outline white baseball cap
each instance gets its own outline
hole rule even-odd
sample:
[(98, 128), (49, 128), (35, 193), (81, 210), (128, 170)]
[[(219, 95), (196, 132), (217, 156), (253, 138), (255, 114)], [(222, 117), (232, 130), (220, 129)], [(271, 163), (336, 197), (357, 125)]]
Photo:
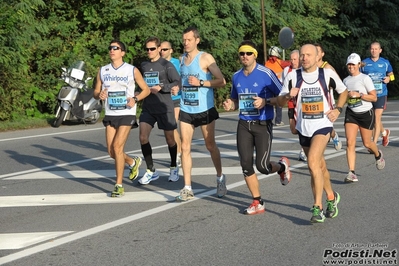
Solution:
[(356, 53), (352, 53), (352, 54), (348, 56), (347, 61), (346, 65), (347, 64), (358, 64), (362, 61), (361, 60), (360, 56)]

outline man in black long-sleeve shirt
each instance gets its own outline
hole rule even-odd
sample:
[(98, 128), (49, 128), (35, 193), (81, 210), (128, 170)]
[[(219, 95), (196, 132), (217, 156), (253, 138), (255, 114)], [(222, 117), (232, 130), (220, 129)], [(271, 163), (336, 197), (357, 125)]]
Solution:
[[(152, 149), (149, 140), (150, 133), (156, 122), (159, 129), (163, 130), (168, 147), (171, 159), (169, 181), (176, 182), (179, 178), (179, 168), (176, 163), (177, 147), (174, 137), (174, 131), (177, 127), (176, 120), (174, 116), (174, 105), (170, 94), (176, 95), (181, 85), (180, 76), (176, 69), (172, 63), (160, 57), (160, 40), (156, 37), (151, 37), (145, 41), (145, 47), (150, 61), (143, 62), (141, 65), (141, 72), (145, 81), (150, 88), (151, 94), (143, 101), (142, 108), (142, 112), (139, 119), (140, 136), (140, 140), (142, 152), (147, 165), (147, 170), (143, 177), (139, 180), (139, 184), (148, 184), (152, 181), (156, 180), (160, 177), (154, 166), (152, 156)], [(178, 87), (172, 88), (177, 85)]]

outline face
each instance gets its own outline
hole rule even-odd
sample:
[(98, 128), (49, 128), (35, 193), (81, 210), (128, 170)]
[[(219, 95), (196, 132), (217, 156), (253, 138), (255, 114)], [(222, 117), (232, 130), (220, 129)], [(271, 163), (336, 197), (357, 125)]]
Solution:
[(290, 60), (292, 68), (295, 69), (299, 68), (299, 53), (292, 53), (290, 56)]
[(247, 67), (254, 66), (252, 65), (256, 63), (256, 58), (254, 53), (253, 55), (253, 52), (240, 52), (239, 55), (240, 61), (244, 68)]
[(160, 48), (158, 47), (157, 46), (155, 42), (147, 42), (145, 50), (146, 48), (148, 58), (151, 60), (155, 59), (160, 56), (159, 54)]
[(185, 52), (189, 53), (197, 49), (197, 46), (200, 40), (199, 38), (195, 38), (194, 34), (191, 30), (190, 32), (183, 34), (183, 44)]
[(172, 50), (170, 43), (166, 42), (162, 42), (160, 48), (160, 55), (165, 59), (169, 60), (171, 57), (173, 52), (173, 48)]
[(381, 54), (382, 50), (379, 44), (373, 44), (370, 47), (370, 51), (372, 59), (373, 58), (377, 58), (377, 60), (380, 56), (380, 52)]
[(353, 76), (356, 75), (360, 73), (360, 63), (358, 64), (347, 64), (347, 67), (348, 71), (352, 77)]
[(301, 47), (300, 54), (300, 62), (305, 72), (312, 72), (316, 70), (317, 66), (317, 61), (318, 57), (317, 54), (317, 50), (315, 46), (310, 44), (306, 44)]
[(108, 48), (109, 50), (109, 55), (111, 60), (115, 60), (120, 59), (125, 55), (125, 52), (121, 50), (121, 48), (119, 44), (117, 43), (111, 43)]
[(316, 46), (318, 55), (318, 62), (321, 62), (323, 58), (325, 53), (323, 52), (320, 46)]

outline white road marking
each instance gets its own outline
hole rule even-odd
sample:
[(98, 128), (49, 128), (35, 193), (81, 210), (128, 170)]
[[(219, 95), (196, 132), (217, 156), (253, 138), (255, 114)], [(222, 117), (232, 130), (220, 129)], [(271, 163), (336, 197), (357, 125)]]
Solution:
[[(176, 196), (179, 195), (179, 190), (158, 190), (156, 191), (145, 191), (125, 192), (125, 195), (119, 198), (111, 198), (109, 193), (93, 193), (71, 194), (60, 194), (38, 195), (10, 196), (6, 196), (0, 197), (0, 208), (9, 207), (22, 207), (45, 206), (74, 205), (104, 204), (136, 203), (141, 202), (169, 202), (174, 201)], [(202, 192), (206, 189), (193, 189), (195, 195)]]
[(58, 232), (45, 232), (23, 233), (16, 233), (0, 234), (0, 250), (11, 250), (24, 248), (29, 246), (60, 237), (66, 234), (74, 233), (71, 231), (60, 231)]

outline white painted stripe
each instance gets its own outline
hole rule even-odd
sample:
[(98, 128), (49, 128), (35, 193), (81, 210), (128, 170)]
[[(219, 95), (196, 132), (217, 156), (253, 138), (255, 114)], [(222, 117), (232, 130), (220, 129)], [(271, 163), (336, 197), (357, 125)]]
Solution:
[(57, 232), (46, 232), (24, 233), (16, 233), (0, 234), (0, 250), (11, 250), (24, 248), (29, 246), (53, 239), (57, 238), (66, 234), (73, 233), (75, 231), (61, 231)]
[[(126, 203), (151, 202), (169, 202), (174, 201), (176, 196), (179, 195), (179, 190), (163, 190), (159, 191), (147, 191), (125, 192), (125, 196), (118, 198), (111, 198), (109, 193), (96, 193), (74, 194), (64, 194), (42, 195), (16, 196), (6, 196), (0, 197), (0, 208), (9, 207), (21, 207), (44, 206), (76, 205), (88, 204), (103, 204)], [(205, 189), (197, 189), (193, 190), (195, 194), (203, 192)]]

